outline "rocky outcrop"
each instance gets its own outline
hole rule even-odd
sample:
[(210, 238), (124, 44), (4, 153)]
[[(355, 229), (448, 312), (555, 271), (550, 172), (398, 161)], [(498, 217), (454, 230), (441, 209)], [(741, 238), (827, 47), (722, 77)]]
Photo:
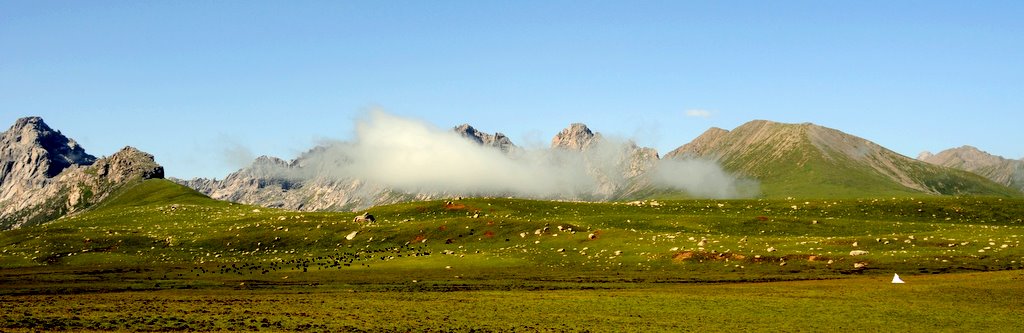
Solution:
[(959, 169), (975, 173), (987, 178), (997, 183), (1005, 185), (1018, 190), (1024, 192), (1024, 160), (1014, 160), (990, 154), (975, 147), (965, 145), (965, 146), (945, 150), (935, 155), (925, 151), (919, 155), (918, 160), (937, 165)]
[(481, 132), (468, 124), (463, 124), (453, 128), (454, 132), (467, 139), (483, 146), (496, 148), (505, 153), (513, 152), (517, 148), (507, 136), (499, 132), (492, 134)]
[(95, 171), (96, 177), (110, 183), (122, 183), (136, 178), (143, 179), (160, 179), (164, 178), (164, 171), (163, 167), (156, 163), (153, 155), (141, 151), (129, 145), (118, 152), (107, 158), (98, 160), (90, 169)]
[(127, 147), (109, 157), (98, 159), (88, 154), (73, 140), (50, 128), (38, 117), (21, 118), (7, 131), (0, 135), (0, 213), (0, 229), (7, 229), (45, 222), (69, 214), (79, 212), (99, 202), (124, 185), (140, 179), (163, 178), (163, 168), (156, 163), (153, 156), (131, 147)]

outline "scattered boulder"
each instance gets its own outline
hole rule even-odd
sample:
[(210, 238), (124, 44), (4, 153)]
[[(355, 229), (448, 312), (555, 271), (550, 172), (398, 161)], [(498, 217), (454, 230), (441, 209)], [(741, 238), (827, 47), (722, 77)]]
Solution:
[(367, 212), (361, 215), (354, 217), (353, 222), (362, 223), (367, 223), (367, 222), (371, 223), (375, 222), (375, 217)]
[(850, 256), (860, 256), (869, 254), (869, 252), (864, 250), (854, 250), (849, 253)]

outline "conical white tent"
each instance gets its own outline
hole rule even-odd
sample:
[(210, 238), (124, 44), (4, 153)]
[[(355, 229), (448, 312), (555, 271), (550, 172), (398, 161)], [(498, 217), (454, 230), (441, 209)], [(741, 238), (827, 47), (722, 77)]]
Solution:
[(894, 276), (892, 280), (892, 283), (896, 284), (900, 284), (905, 283), (899, 276), (898, 274), (894, 273)]

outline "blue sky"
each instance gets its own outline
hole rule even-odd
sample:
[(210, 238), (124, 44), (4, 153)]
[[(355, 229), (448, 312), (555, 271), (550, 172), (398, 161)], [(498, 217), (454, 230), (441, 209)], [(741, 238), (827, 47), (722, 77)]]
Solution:
[(446, 128), (467, 122), (486, 132), (504, 132), (520, 145), (542, 145), (567, 124), (580, 121), (603, 133), (633, 139), (664, 154), (713, 126), (731, 129), (753, 119), (816, 123), (869, 139), (907, 156), (969, 144), (1007, 158), (1024, 158), (1024, 1), (784, 1), (588, 1), (0, 1), (0, 127), (22, 116), (38, 115), (96, 155), (108, 155), (129, 144), (155, 155), (171, 177), (222, 177), (241, 166), (233, 152), (245, 151), (290, 159), (325, 139), (350, 139), (354, 122), (374, 107)]

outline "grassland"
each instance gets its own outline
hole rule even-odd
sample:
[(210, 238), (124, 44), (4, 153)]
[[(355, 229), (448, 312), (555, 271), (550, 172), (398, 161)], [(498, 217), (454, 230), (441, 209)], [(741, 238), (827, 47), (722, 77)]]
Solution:
[[(646, 201), (626, 203), (588, 203), (489, 198), (419, 202), (372, 208), (376, 223), (353, 223), (354, 213), (291, 212), (215, 201), (167, 181), (150, 180), (124, 190), (90, 211), (42, 225), (0, 233), (0, 330), (173, 331), (261, 330), (364, 331), (600, 331), (783, 330), (927, 331), (946, 330), (1018, 331), (1024, 315), (1024, 247), (1024, 200), (1007, 198), (943, 197), (912, 198)], [(909, 284), (893, 285), (887, 281), (898, 272)]]

